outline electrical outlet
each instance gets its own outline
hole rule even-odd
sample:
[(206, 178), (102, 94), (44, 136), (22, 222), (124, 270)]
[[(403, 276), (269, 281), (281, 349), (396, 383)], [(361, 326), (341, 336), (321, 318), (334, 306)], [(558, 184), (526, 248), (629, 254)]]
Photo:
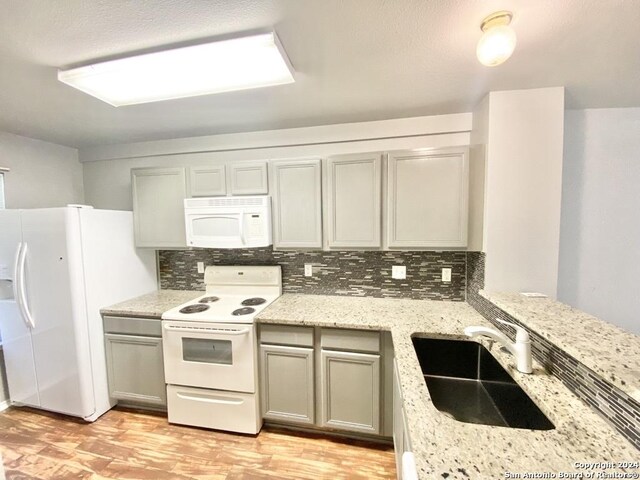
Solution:
[(452, 269), (450, 268), (442, 268), (442, 282), (451, 282), (451, 277)]
[(307, 277), (312, 277), (313, 275), (313, 268), (312, 264), (304, 264), (304, 276)]
[(204, 267), (204, 262), (197, 262), (197, 272), (201, 274), (204, 273), (205, 268)]
[(392, 266), (392, 278), (395, 279), (406, 279), (406, 266), (399, 266), (395, 265), (397, 266)]

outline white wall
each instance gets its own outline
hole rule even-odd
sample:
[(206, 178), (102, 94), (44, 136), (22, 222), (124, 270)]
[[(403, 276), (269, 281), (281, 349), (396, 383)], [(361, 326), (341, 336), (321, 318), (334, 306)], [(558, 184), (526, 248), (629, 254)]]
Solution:
[(596, 109), (567, 111), (565, 121), (565, 140), (558, 298), (562, 301), (640, 335), (640, 108)]
[(555, 299), (557, 291), (563, 143), (564, 87), (492, 92), (488, 95), (488, 104), (477, 111), (486, 118), (474, 120), (473, 138), (486, 138), (485, 207), (483, 226), (483, 248), (486, 253), (485, 276), (485, 289), (492, 291), (537, 291)]
[(5, 174), (5, 186), (6, 208), (34, 208), (63, 206), (72, 203), (82, 203), (84, 198), (82, 165), (78, 160), (78, 153), (76, 149), (2, 132), (0, 132), (0, 167), (8, 167), (11, 171)]

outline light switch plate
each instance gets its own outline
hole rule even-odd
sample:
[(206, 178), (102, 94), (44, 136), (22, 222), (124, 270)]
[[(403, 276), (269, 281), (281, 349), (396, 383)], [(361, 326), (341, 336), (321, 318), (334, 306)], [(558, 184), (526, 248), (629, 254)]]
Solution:
[(406, 279), (406, 266), (399, 266), (395, 265), (397, 266), (392, 266), (392, 278), (395, 279)]
[(442, 268), (442, 282), (451, 282), (451, 277), (452, 269), (450, 268)]
[(313, 271), (312, 264), (304, 264), (304, 276), (307, 277), (312, 277), (313, 275)]
[(197, 272), (201, 274), (204, 273), (205, 268), (204, 267), (204, 262), (197, 262)]

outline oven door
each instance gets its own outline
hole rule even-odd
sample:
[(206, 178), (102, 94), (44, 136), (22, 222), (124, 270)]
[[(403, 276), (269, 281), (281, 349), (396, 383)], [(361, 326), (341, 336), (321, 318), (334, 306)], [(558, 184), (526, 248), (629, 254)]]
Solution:
[(239, 392), (254, 393), (256, 389), (257, 361), (257, 353), (255, 325), (224, 324), (197, 322), (172, 321), (164, 320), (162, 324), (165, 379), (167, 384), (198, 387)]

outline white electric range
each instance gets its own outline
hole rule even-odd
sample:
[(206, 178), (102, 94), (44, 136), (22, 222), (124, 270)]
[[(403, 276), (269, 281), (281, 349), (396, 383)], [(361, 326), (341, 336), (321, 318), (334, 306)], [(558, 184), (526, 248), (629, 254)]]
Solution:
[(167, 387), (168, 422), (245, 433), (258, 433), (262, 425), (258, 388), (258, 361), (256, 328), (253, 321), (255, 316), (282, 294), (281, 270), (279, 266), (212, 266), (205, 269), (206, 293), (200, 297), (163, 313), (162, 320), (164, 364)]

